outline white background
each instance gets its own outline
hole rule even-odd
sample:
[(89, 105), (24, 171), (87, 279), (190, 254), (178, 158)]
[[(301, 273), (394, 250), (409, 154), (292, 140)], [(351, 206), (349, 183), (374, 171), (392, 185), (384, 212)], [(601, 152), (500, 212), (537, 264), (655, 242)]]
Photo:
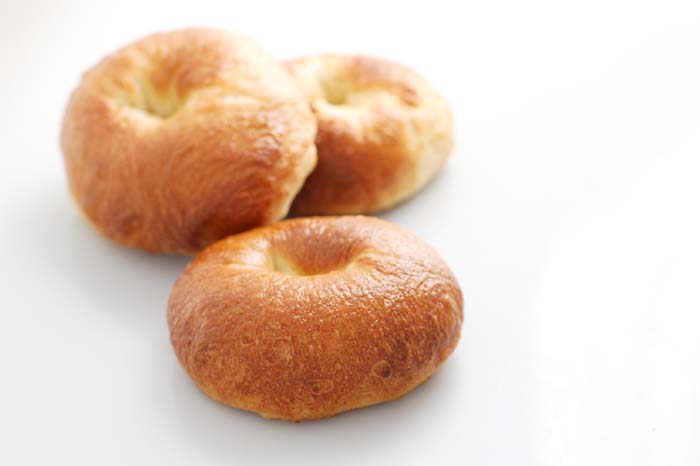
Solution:
[[(424, 2), (227, 2), (217, 5), (206, 2), (10, 2), (0, 4), (0, 249), (2, 253), (0, 335), (0, 464), (54, 465), (393, 464), (530, 465), (700, 465), (700, 9), (697, 2), (543, 1)], [(326, 51), (369, 53), (409, 64), (440, 88), (455, 110), (457, 146), (445, 171), (417, 197), (383, 216), (432, 242), (455, 271), (468, 297), (462, 340), (453, 356), (429, 382), (401, 400), (318, 422), (295, 424), (270, 421), (211, 402), (193, 386), (178, 365), (169, 344), (164, 312), (169, 291), (187, 259), (152, 255), (111, 245), (88, 228), (69, 201), (58, 142), (63, 107), (81, 72), (106, 53), (149, 32), (187, 25), (213, 26), (253, 35), (279, 59)]]

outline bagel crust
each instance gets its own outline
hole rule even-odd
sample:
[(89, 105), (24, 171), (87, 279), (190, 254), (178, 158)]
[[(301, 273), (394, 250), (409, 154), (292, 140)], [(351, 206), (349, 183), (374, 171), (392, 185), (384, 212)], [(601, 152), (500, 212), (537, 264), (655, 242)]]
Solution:
[(168, 322), (172, 345), (182, 366), (202, 391), (215, 400), (237, 408), (253, 411), (264, 417), (296, 421), (324, 418), (345, 411), (397, 399), (425, 381), (453, 350), (460, 336), (463, 298), (456, 279), (436, 252), (416, 237), (385, 221), (366, 217), (310, 217), (286, 221), (223, 239), (205, 250), (190, 263), (175, 284), (168, 304)]
[(362, 56), (321, 55), (293, 60), (286, 63), (288, 71), (293, 75), (309, 101), (318, 121), (316, 141), (318, 153), (318, 164), (294, 202), (292, 209), (296, 214), (354, 214), (372, 212), (386, 209), (414, 195), (438, 173), (451, 151), (453, 143), (451, 111), (442, 97), (421, 77), (406, 67), (386, 60)]
[(61, 140), (70, 191), (85, 216), (100, 232), (116, 242), (154, 252), (192, 253), (225, 236), (284, 218), (292, 200), (317, 161), (314, 143), (316, 123), (306, 101), (285, 69), (248, 38), (214, 30), (188, 29), (148, 36), (111, 54), (86, 73), (69, 100), (64, 119)]

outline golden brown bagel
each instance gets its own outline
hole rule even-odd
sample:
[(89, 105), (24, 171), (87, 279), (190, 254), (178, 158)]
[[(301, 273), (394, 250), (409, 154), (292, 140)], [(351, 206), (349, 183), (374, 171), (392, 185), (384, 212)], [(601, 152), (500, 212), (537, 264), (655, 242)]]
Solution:
[(246, 232), (217, 242), (195, 258), (177, 280), (168, 303), (168, 320), (172, 345), (180, 362), (194, 382), (212, 399), (271, 418), (297, 421), (327, 417), (348, 410), (397, 399), (427, 379), (453, 350), (459, 338), (462, 319), (462, 296), (455, 278), (437, 253), (418, 238), (385, 221), (364, 217), (315, 217), (290, 220)]
[(388, 208), (412, 196), (437, 174), (452, 149), (452, 122), (449, 107), (436, 91), (423, 79), (408, 68), (385, 60), (360, 56), (323, 55), (289, 61), (286, 65), (309, 100), (318, 120), (318, 133), (316, 139), (318, 154), (318, 164), (293, 203), (292, 211), (299, 214), (347, 214), (371, 212)]
[(307, 103), (288, 74), (251, 39), (218, 31), (202, 29), (187, 29), (148, 36), (112, 54), (84, 74), (67, 107), (63, 125), (62, 145), (70, 190), (77, 204), (99, 231), (116, 242), (153, 251), (192, 253), (227, 235), (278, 220), (286, 215), (289, 205), (316, 161), (314, 142), (316, 125)]

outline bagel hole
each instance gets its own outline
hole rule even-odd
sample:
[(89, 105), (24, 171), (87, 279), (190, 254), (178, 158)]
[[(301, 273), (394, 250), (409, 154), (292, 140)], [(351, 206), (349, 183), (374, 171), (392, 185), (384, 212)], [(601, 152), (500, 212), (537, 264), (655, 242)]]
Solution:
[(308, 263), (305, 263), (303, 267), (296, 263), (280, 252), (275, 252), (269, 251), (268, 268), (275, 272), (291, 276), (310, 276), (321, 275), (333, 272), (349, 270), (356, 267), (355, 257), (334, 257), (336, 258), (325, 257), (325, 260), (314, 260), (312, 256), (305, 258), (310, 259)]
[(307, 275), (306, 274), (297, 269), (289, 260), (280, 254), (276, 253), (272, 253), (270, 258), (271, 260), (271, 268), (273, 271), (288, 275), (297, 276)]
[(180, 102), (174, 99), (159, 99), (147, 98), (146, 101), (144, 111), (160, 119), (167, 119), (175, 114), (180, 109)]
[(136, 82), (136, 92), (127, 93), (124, 97), (125, 104), (135, 110), (139, 111), (159, 120), (165, 120), (173, 116), (184, 104), (178, 96), (175, 90), (170, 88), (162, 92), (157, 92), (147, 79), (138, 79)]
[(348, 84), (337, 80), (325, 80), (322, 85), (325, 99), (329, 104), (338, 106), (347, 104), (350, 88)]
[(267, 258), (265, 267), (270, 271), (293, 276), (316, 276), (351, 271), (362, 266), (361, 256), (368, 250), (365, 239), (356, 237), (355, 233), (344, 226), (332, 224), (327, 227), (313, 222), (306, 222), (290, 221), (291, 228), (277, 230), (271, 238), (264, 243), (264, 252)]

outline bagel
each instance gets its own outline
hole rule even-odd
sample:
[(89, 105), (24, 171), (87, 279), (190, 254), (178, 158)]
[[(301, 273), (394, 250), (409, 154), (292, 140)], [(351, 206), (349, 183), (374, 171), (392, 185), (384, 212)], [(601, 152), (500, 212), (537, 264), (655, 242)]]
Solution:
[(436, 252), (418, 238), (383, 220), (365, 217), (306, 217), (281, 222), (223, 239), (203, 251), (186, 268), (175, 284), (168, 303), (168, 320), (171, 342), (180, 363), (199, 388), (208, 396), (230, 406), (255, 412), (264, 417), (296, 421), (324, 418), (345, 411), (397, 399), (427, 379), (448, 356), (458, 342), (462, 320), (462, 296), (456, 279)]
[(412, 196), (439, 172), (452, 148), (453, 143), (451, 111), (445, 101), (425, 80), (404, 66), (381, 59), (359, 56), (322, 55), (288, 61), (286, 65), (309, 101), (318, 121), (317, 146), (319, 162), (293, 203), (292, 212), (299, 214), (357, 214), (384, 210)]
[(250, 39), (215, 30), (188, 29), (150, 35), (117, 51), (86, 72), (70, 99), (64, 117), (61, 141), (70, 192), (85, 216), (101, 233), (118, 243), (154, 252), (193, 253), (221, 238), (237, 232), (276, 221), (287, 214), (291, 201), (316, 163), (315, 137), (316, 123), (301, 92), (283, 68)]

